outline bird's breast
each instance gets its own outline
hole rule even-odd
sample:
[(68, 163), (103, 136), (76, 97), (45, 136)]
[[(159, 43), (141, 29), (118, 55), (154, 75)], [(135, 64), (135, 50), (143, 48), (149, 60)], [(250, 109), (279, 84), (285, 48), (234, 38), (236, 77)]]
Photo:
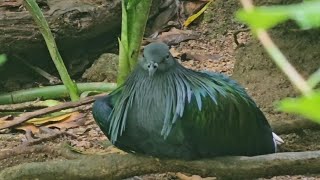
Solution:
[(128, 113), (128, 117), (127, 121), (129, 125), (136, 126), (140, 128), (144, 128), (149, 131), (161, 131), (163, 123), (165, 116), (166, 107), (166, 103), (168, 95), (168, 88), (164, 84), (160, 85), (151, 79), (138, 83), (136, 86), (133, 103)]

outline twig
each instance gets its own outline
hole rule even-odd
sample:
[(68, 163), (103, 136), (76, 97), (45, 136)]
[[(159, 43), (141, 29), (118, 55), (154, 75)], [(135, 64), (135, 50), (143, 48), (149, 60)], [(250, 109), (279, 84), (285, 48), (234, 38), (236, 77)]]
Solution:
[(28, 67), (45, 78), (50, 81), (48, 82), (51, 84), (57, 84), (63, 82), (60, 79), (48, 73), (42, 69), (31, 64), (19, 56), (18, 55), (14, 55), (14, 57), (15, 57), (23, 63)]
[(76, 102), (67, 102), (54, 106), (30, 112), (25, 113), (11, 121), (0, 126), (0, 130), (3, 129), (15, 126), (24, 122), (32, 118), (49, 113), (55, 112), (57, 111), (75, 107), (93, 102), (95, 99), (104, 95), (106, 94), (100, 94), (98, 95), (97, 95), (85, 98), (80, 100)]
[[(296, 70), (289, 62), (279, 49), (274, 43), (271, 39), (268, 33), (263, 29), (257, 29), (256, 31), (258, 38), (269, 54), (273, 59), (274, 61), (282, 71), (286, 74), (289, 79), (295, 86), (303, 95), (308, 96), (312, 90), (312, 89), (299, 73)], [(241, 0), (241, 2), (243, 6), (246, 11), (251, 11), (254, 7), (251, 0)]]
[(26, 141), (21, 145), (24, 146), (29, 146), (41, 143), (42, 142), (49, 140), (52, 140), (59, 137), (63, 135), (65, 135), (69, 136), (73, 138), (77, 138), (77, 136), (73, 134), (66, 131), (60, 131), (56, 132), (48, 133), (47, 135), (43, 136), (40, 137), (35, 139), (35, 138), (25, 136), (27, 137), (27, 141)]
[(97, 155), (83, 156), (79, 159), (73, 160), (41, 162), (37, 163), (26, 163), (4, 169), (0, 174), (0, 179), (12, 180), (13, 179), (49, 179), (53, 177), (56, 179), (122, 179), (135, 176), (153, 173), (176, 172), (187, 172), (191, 174), (197, 174), (203, 177), (209, 176), (233, 179), (251, 179), (261, 177), (267, 177), (279, 175), (288, 175), (314, 173), (320, 173), (320, 151), (308, 151), (306, 152), (298, 152), (280, 153), (265, 155), (250, 157), (237, 156), (231, 157), (222, 157), (192, 161), (160, 159), (139, 155), (130, 154), (110, 154), (101, 156)]
[(236, 45), (238, 46), (241, 44), (238, 42), (238, 38), (237, 35), (242, 32), (247, 32), (251, 30), (248, 28), (246, 29), (241, 29), (233, 32), (233, 38)]
[(44, 104), (42, 103), (38, 103), (41, 101), (37, 100), (35, 101), (27, 102), (15, 104), (1, 105), (0, 106), (0, 111), (9, 111), (22, 110), (35, 108), (39, 108), (48, 107)]

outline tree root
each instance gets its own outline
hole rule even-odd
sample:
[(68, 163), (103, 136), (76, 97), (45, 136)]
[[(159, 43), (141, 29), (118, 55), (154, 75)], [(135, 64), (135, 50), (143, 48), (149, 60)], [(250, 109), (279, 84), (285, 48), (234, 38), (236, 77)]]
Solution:
[(96, 155), (92, 156), (84, 156), (79, 159), (73, 160), (59, 161), (28, 163), (7, 168), (0, 173), (0, 179), (12, 180), (15, 179), (54, 179), (88, 179), (120, 179), (144, 174), (170, 172), (186, 172), (203, 176), (201, 177), (213, 176), (227, 178), (246, 179), (250, 178), (265, 177), (280, 175), (287, 175), (313, 173), (320, 173), (320, 151), (309, 151), (307, 152), (300, 152), (280, 153), (250, 157), (237, 156), (231, 157), (219, 157), (212, 159), (208, 159), (192, 161), (174, 160), (162, 160), (155, 158), (140, 155), (130, 154), (123, 155), (117, 154), (111, 154), (100, 156)]

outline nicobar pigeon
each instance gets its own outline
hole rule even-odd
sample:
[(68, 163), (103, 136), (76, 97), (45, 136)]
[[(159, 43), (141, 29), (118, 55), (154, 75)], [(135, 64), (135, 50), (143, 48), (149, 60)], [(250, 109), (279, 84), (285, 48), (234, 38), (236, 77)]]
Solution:
[(281, 138), (273, 133), (267, 120), (262, 112), (244, 90), (236, 82), (221, 74), (205, 71), (198, 72), (184, 67), (170, 54), (168, 45), (161, 43), (151, 43), (145, 47), (142, 55), (136, 67), (127, 79), (125, 83), (105, 97), (96, 100), (93, 106), (93, 116), (98, 125), (111, 142), (117, 147), (128, 152), (133, 152), (159, 157), (189, 159), (195, 159), (229, 155), (240, 155), (249, 156), (267, 154), (276, 152), (277, 142), (282, 142)]

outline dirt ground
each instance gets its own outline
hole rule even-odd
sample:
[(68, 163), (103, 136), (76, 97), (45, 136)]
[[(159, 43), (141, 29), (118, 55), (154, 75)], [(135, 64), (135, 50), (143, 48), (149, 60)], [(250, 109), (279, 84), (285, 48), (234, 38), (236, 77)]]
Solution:
[[(201, 34), (200, 38), (196, 40), (192, 40), (184, 42), (177, 46), (173, 47), (173, 51), (177, 52), (181, 54), (188, 52), (193, 52), (196, 54), (200, 54), (215, 57), (211, 60), (201, 59), (203, 60), (186, 60), (182, 62), (184, 66), (198, 70), (208, 70), (232, 75), (233, 67), (235, 61), (234, 56), (234, 52), (236, 48), (231, 32), (222, 37), (215, 39), (208, 38), (207, 34)], [(85, 125), (87, 125), (67, 130), (67, 131), (77, 136), (75, 138), (68, 136), (63, 136), (42, 142), (41, 144), (54, 147), (66, 144), (74, 148), (82, 153), (106, 153), (114, 152), (114, 148), (109, 143), (106, 138), (95, 123), (90, 112), (87, 113)], [(310, 137), (319, 137), (320, 133), (312, 131), (302, 131), (301, 133), (297, 134), (282, 135), (281, 137), (285, 140), (285, 144), (281, 147), (282, 151), (300, 151), (320, 149), (320, 144), (315, 144), (315, 140)], [(24, 154), (2, 159), (0, 161), (0, 169), (26, 162), (48, 161), (49, 160), (63, 158), (58, 155), (46, 153), (42, 154), (33, 153), (29, 154)], [(0, 136), (0, 146), (1, 152), (19, 147), (25, 138), (24, 132), (19, 132), (5, 131)], [(134, 179), (178, 179), (175, 173), (169, 173), (165, 174), (157, 174), (131, 178)], [(294, 176), (283, 176), (279, 177), (274, 177), (270, 179), (316, 179), (316, 177)], [(240, 40), (243, 44), (250, 35), (249, 33), (241, 33)], [(201, 28), (205, 29), (206, 25), (201, 25)]]
[[(186, 41), (172, 47), (171, 52), (180, 59), (179, 61), (186, 67), (198, 70), (208, 70), (226, 74), (230, 76), (232, 75), (235, 62), (235, 52), (238, 48), (233, 38), (234, 29), (227, 30), (223, 35), (212, 36), (209, 29), (210, 22), (193, 25), (190, 29), (200, 33), (200, 38), (193, 40)], [(67, 130), (70, 134), (76, 135), (74, 136), (64, 135), (51, 139), (40, 142), (41, 145), (49, 147), (67, 146), (70, 150), (84, 154), (92, 154), (117, 153), (117, 151), (106, 138), (95, 123), (90, 112), (88, 110), (86, 118), (85, 125)], [(54, 159), (65, 159), (58, 154), (46, 153), (38, 153), (34, 152), (28, 153), (16, 153), (13, 157), (8, 152), (18, 149), (28, 149), (31, 147), (21, 146), (26, 139), (24, 131), (8, 130), (3, 130), (0, 135), (0, 160), (0, 170), (9, 167), (28, 162), (37, 162), (48, 161)], [(295, 151), (320, 150), (320, 132), (308, 130), (301, 130), (301, 132), (291, 134), (281, 135), (285, 142), (280, 148), (280, 151)], [(179, 179), (177, 173), (167, 173), (163, 174), (156, 174), (130, 178), (136, 180), (166, 179), (170, 180)], [(320, 179), (319, 175), (304, 175), (302, 176), (281, 176), (269, 178), (273, 180), (284, 179)], [(247, 43), (252, 37), (250, 32), (242, 32), (238, 34), (238, 43)], [(6, 152), (7, 156), (2, 154)], [(208, 179), (215, 179), (213, 178), (205, 178)]]

